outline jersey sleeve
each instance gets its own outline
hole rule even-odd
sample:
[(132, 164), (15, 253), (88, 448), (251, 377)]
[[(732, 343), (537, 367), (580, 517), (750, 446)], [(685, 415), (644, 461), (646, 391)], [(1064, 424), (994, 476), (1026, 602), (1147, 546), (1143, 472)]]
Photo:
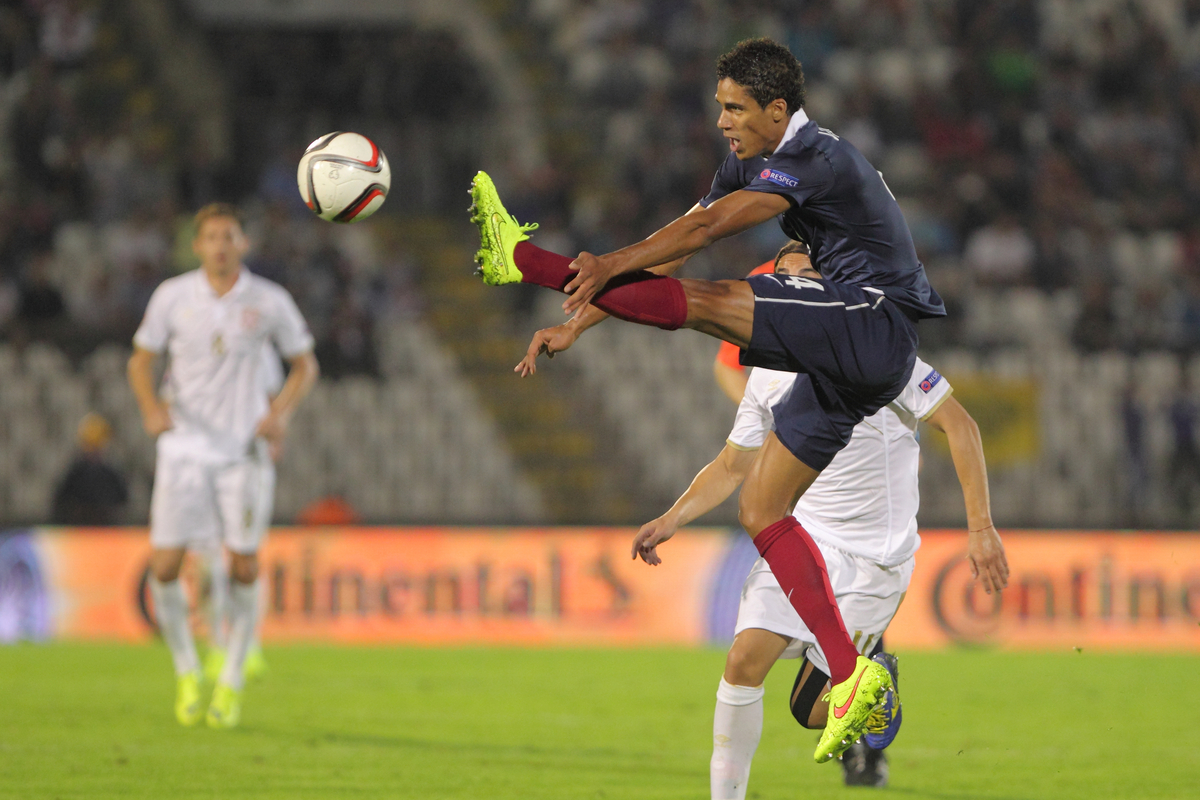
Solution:
[(780, 153), (772, 157), (744, 188), (745, 190), (786, 196), (797, 206), (802, 206), (812, 198), (824, 192), (834, 179), (834, 172), (828, 161), (819, 153), (814, 156), (806, 154), (798, 156)]
[(773, 425), (773, 418), (770, 408), (767, 404), (762, 382), (754, 380), (754, 372), (752, 370), (751, 379), (747, 384), (746, 391), (737, 411), (733, 427), (726, 443), (737, 450), (753, 450), (761, 448)]
[(744, 187), (745, 181), (740, 168), (740, 162), (731, 154), (721, 165), (715, 175), (709, 193), (699, 201), (699, 205), (706, 208), (714, 202)]
[(947, 379), (927, 363), (917, 357), (910, 381), (895, 402), (918, 419), (924, 420), (933, 414), (953, 391)]
[(133, 338), (133, 342), (136, 347), (154, 353), (162, 353), (166, 348), (170, 334), (169, 327), (169, 319), (171, 296), (166, 284), (160, 284), (152, 294), (141, 322)]
[(277, 311), (271, 336), (280, 354), (285, 359), (290, 359), (311, 351), (314, 346), (314, 340), (302, 315), (291, 296), (283, 289), (279, 288), (276, 301)]

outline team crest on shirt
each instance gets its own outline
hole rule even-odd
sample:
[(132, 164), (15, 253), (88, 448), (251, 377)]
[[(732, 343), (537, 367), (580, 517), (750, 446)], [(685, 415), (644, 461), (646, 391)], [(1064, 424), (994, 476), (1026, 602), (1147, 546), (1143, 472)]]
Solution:
[(251, 307), (242, 309), (242, 326), (245, 330), (252, 331), (256, 329), (261, 319), (261, 312), (256, 308)]
[(759, 177), (772, 183), (788, 188), (796, 188), (798, 185), (798, 179), (776, 170), (766, 168), (761, 171)]
[(919, 385), (922, 392), (928, 394), (940, 381), (942, 377), (936, 370), (932, 370), (929, 374)]

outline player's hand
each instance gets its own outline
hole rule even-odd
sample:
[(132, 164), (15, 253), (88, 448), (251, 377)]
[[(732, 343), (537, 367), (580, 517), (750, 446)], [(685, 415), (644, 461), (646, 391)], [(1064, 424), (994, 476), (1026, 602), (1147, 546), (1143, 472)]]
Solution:
[(635, 560), (640, 556), (645, 563), (655, 566), (662, 562), (656, 552), (657, 545), (666, 541), (674, 535), (678, 527), (675, 523), (664, 516), (643, 525), (636, 535), (631, 548), (631, 557)]
[(287, 432), (288, 418), (271, 410), (259, 423), (256, 429), (256, 435), (266, 440), (271, 459), (277, 462), (281, 457), (283, 450), (283, 443)]
[(604, 259), (583, 251), (568, 267), (579, 272), (563, 289), (569, 296), (563, 304), (564, 311), (573, 316), (578, 315), (613, 276), (610, 268)]
[(1004, 546), (993, 524), (980, 530), (969, 531), (968, 550), (968, 559), (973, 577), (980, 581), (986, 593), (998, 592), (1008, 585), (1009, 569)]
[(569, 322), (549, 328), (540, 330), (535, 333), (525, 356), (514, 369), (523, 378), (536, 373), (536, 358), (543, 353), (549, 358), (553, 358), (556, 353), (563, 351), (572, 346), (578, 337), (578, 332)]
[(155, 438), (174, 426), (167, 406), (162, 403), (156, 403), (151, 408), (142, 410), (142, 418), (144, 429), (150, 436)]

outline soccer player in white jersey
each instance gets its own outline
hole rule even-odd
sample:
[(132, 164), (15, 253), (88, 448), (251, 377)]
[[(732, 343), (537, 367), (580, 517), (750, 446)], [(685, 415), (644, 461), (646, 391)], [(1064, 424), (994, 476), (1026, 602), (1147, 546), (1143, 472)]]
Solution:
[[(150, 516), (152, 553), (150, 585), (158, 622), (173, 659), (177, 677), (176, 716), (182, 725), (195, 725), (202, 717), (200, 665), (188, 620), (188, 602), (178, 577), (187, 548), (218, 536), (230, 554), (230, 625), (227, 656), (208, 706), (207, 723), (214, 728), (233, 727), (240, 719), (244, 659), (255, 634), (259, 594), (257, 553), (270, 522), (274, 483), (273, 453), (278, 454), (293, 412), (318, 377), (312, 337), (291, 296), (279, 285), (249, 273), (242, 261), (249, 246), (234, 207), (215, 203), (198, 211), (193, 249), (201, 261), (200, 269), (166, 280), (154, 291), (136, 335), (127, 373), (147, 432), (157, 438), (157, 458)], [(269, 341), (290, 364), (289, 376), (273, 401), (264, 392), (263, 348)], [(170, 361), (161, 397), (154, 384), (154, 362), (165, 353)]]
[[(972, 571), (989, 593), (1007, 585), (1008, 569), (1003, 546), (991, 520), (985, 465), (977, 425), (951, 395), (949, 382), (918, 358), (910, 381), (896, 400), (856, 426), (850, 441), (796, 504), (794, 513), (816, 541), (825, 560), (834, 596), (854, 644), (869, 656), (898, 609), (911, 577), (919, 541), (917, 530), (919, 444), (915, 432), (920, 419), (946, 434), (965, 499), (969, 526), (968, 551)], [(744, 799), (751, 763), (761, 735), (763, 683), (769, 670), (779, 658), (804, 658), (789, 704), (798, 721), (807, 728), (824, 728), (828, 716), (828, 669), (825, 657), (761, 557), (744, 583), (735, 636), (718, 689), (710, 777), (713, 800)], [(789, 390), (796, 374), (755, 368), (752, 372), (728, 442), (716, 459), (704, 468), (667, 513), (641, 527), (631, 552), (653, 566), (661, 562), (655, 549), (683, 526), (720, 504), (741, 484), (773, 424), (772, 409)], [(861, 742), (843, 756), (847, 784), (886, 785), (886, 764), (880, 751), (866, 751)], [(776, 273), (818, 276), (802, 253), (780, 253)], [(891, 719), (879, 720), (898, 724), (899, 700), (892, 696)]]

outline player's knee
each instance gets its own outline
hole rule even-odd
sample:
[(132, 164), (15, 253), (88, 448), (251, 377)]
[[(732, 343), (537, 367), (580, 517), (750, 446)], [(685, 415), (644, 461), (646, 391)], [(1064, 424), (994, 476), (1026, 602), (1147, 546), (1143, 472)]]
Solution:
[(752, 687), (761, 685), (765, 679), (767, 670), (763, 666), (764, 659), (757, 654), (744, 648), (739, 647), (735, 644), (728, 652), (724, 674), (725, 681), (731, 685)]
[(183, 559), (182, 553), (176, 553), (172, 551), (156, 551), (151, 554), (150, 571), (154, 578), (161, 583), (169, 583), (178, 579), (181, 571)]
[(765, 508), (760, 504), (746, 498), (744, 491), (739, 501), (739, 523), (751, 537), (756, 537), (759, 533), (770, 525), (780, 520), (781, 516)]
[(259, 569), (257, 554), (235, 554), (230, 557), (230, 576), (239, 583), (248, 584), (257, 580)]

